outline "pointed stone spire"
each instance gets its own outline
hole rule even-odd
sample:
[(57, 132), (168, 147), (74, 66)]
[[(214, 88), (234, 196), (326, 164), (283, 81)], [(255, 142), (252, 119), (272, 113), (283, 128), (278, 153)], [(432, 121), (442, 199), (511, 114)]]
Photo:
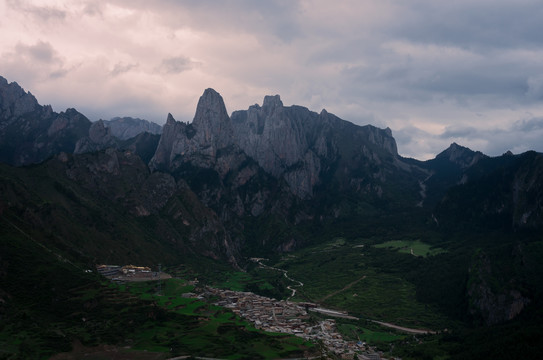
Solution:
[(167, 118), (166, 124), (170, 125), (174, 125), (176, 122), (176, 121), (173, 117), (171, 113), (168, 113)]
[(195, 116), (193, 122), (194, 126), (200, 127), (200, 125), (206, 126), (212, 124), (217, 124), (225, 121), (229, 121), (229, 119), (223, 99), (220, 94), (211, 88), (207, 88), (200, 98), (197, 107)]
[(196, 113), (192, 123), (197, 132), (195, 137), (201, 146), (210, 145), (214, 150), (222, 148), (231, 144), (233, 140), (233, 130), (230, 118), (228, 115), (223, 99), (220, 94), (213, 89), (207, 88), (200, 98), (197, 107)]

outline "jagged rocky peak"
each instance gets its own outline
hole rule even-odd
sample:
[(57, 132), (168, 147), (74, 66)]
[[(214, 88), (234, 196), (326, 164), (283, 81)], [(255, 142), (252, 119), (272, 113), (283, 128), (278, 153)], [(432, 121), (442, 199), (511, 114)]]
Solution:
[[(244, 111), (235, 111), (231, 116), (236, 142), (244, 152), (257, 161), (262, 168), (275, 177), (284, 179), (295, 194), (302, 198), (312, 197), (314, 187), (321, 181), (321, 172), (324, 164), (330, 164), (341, 158), (352, 158), (354, 154), (359, 154), (359, 161), (381, 163), (384, 157), (397, 159), (397, 148), (390, 129), (381, 129), (371, 126), (358, 126), (343, 120), (324, 110), (319, 114), (301, 106), (284, 106), (279, 95), (265, 96), (262, 107), (255, 105)], [(340, 154), (341, 149), (346, 153)]]
[(98, 121), (93, 123), (90, 128), (89, 131), (89, 138), (95, 142), (99, 142), (103, 141), (106, 137), (110, 137), (111, 135), (111, 129), (105, 126), (103, 119)]
[(476, 152), (466, 147), (464, 147), (453, 142), (448, 148), (436, 156), (436, 159), (446, 159), (451, 162), (457, 165), (461, 168), (465, 168), (469, 167), (473, 165), (480, 160), (486, 156), (478, 151)]
[(178, 122), (169, 113), (156, 152), (150, 163), (151, 169), (166, 169), (173, 170), (185, 162), (191, 162), (195, 165), (202, 167), (213, 167), (216, 161), (217, 151), (230, 146), (234, 144), (232, 124), (221, 95), (211, 88), (205, 90), (198, 103), (194, 119), (190, 124)]
[(78, 154), (97, 151), (105, 149), (111, 147), (116, 147), (116, 143), (114, 139), (111, 134), (111, 129), (106, 126), (105, 125), (103, 120), (100, 120), (91, 124), (88, 132), (88, 136), (81, 138), (76, 144), (75, 148), (74, 153)]
[(254, 159), (268, 172), (277, 177), (283, 174), (287, 167), (304, 160), (304, 156), (308, 149), (306, 132), (311, 125), (307, 120), (310, 112), (304, 108), (284, 107), (279, 96), (265, 96), (262, 107), (255, 105), (244, 111), (237, 111), (232, 114), (232, 120), (236, 141), (243, 150)]
[(47, 132), (48, 136), (53, 136), (58, 133), (62, 133), (64, 131), (75, 131), (76, 135), (74, 141), (81, 137), (86, 136), (88, 131), (91, 124), (89, 120), (82, 114), (73, 108), (69, 108), (64, 112), (57, 114), (53, 113), (50, 109), (50, 106), (46, 106), (45, 109), (44, 117), (54, 116), (54, 119), (49, 127)]
[(166, 124), (171, 125), (175, 124), (176, 120), (174, 118), (171, 113), (168, 113), (167, 117)]
[(218, 92), (211, 88), (207, 88), (204, 92), (202, 96), (200, 97), (193, 122), (194, 125), (197, 126), (204, 124), (215, 122), (219, 123), (223, 121), (228, 121), (229, 118), (226, 109), (222, 96)]
[(17, 166), (27, 165), (41, 162), (49, 157), (62, 151), (67, 152), (73, 152), (76, 142), (81, 138), (87, 135), (90, 125), (90, 121), (74, 109), (69, 109), (62, 113), (55, 113), (50, 105), (41, 106), (36, 99), (30, 92), (26, 92), (15, 82), (10, 83), (4, 78), (0, 76), (0, 161)]
[(233, 135), (233, 131), (230, 119), (227, 112), (223, 99), (220, 94), (213, 89), (207, 88), (200, 98), (197, 107), (195, 116), (192, 124), (196, 129), (197, 132), (195, 137), (200, 140), (202, 145), (206, 144), (218, 149), (228, 146), (232, 143)]
[(2, 111), (1, 118), (6, 119), (13, 117), (17, 117), (36, 110), (40, 107), (35, 97), (29, 92), (25, 92), (23, 88), (19, 86), (17, 82), (8, 83), (7, 79), (0, 76), (0, 107)]

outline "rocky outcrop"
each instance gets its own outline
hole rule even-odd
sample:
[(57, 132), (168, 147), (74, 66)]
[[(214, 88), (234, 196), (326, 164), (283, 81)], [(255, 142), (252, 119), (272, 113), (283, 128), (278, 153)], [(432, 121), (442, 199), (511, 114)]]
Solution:
[[(0, 128), (12, 121), (26, 114), (42, 110), (35, 97), (30, 92), (26, 92), (15, 82), (10, 83), (4, 78), (0, 76), (0, 111), (1, 109), (0, 118)], [(47, 111), (51, 110), (49, 106), (46, 110)]]
[(462, 169), (465, 169), (475, 164), (482, 159), (486, 157), (485, 155), (478, 151), (477, 152), (473, 151), (468, 148), (459, 145), (453, 142), (448, 148), (436, 156), (436, 160), (446, 160), (451, 163), (456, 165)]
[(276, 96), (265, 96), (262, 108), (257, 105), (252, 106), (246, 111), (237, 111), (232, 114), (232, 122), (234, 126), (236, 143), (266, 171), (276, 177), (283, 177), (296, 195), (302, 197), (310, 196), (320, 173), (320, 160), (311, 148), (306, 128), (315, 125), (309, 120), (310, 115), (309, 111), (291, 111), (283, 106), (280, 97)]
[(109, 148), (110, 147), (117, 148), (117, 142), (113, 136), (111, 135), (111, 131), (109, 127), (106, 127), (103, 121), (99, 119), (99, 121), (92, 123), (92, 124), (89, 130), (88, 136), (82, 138), (77, 141), (74, 151), (74, 153), (78, 154), (97, 151)]
[(233, 144), (233, 131), (230, 118), (227, 113), (225, 105), (223, 100), (219, 93), (212, 89), (208, 88), (204, 92), (200, 98), (197, 107), (195, 116), (192, 125), (196, 131), (193, 137), (194, 141), (202, 145), (201, 150), (205, 150), (204, 153), (210, 156), (216, 156), (218, 150), (225, 148)]
[(396, 144), (389, 129), (383, 130), (370, 126), (361, 127), (342, 120), (324, 110), (319, 114), (310, 111), (304, 107), (296, 106), (284, 107), (279, 95), (265, 97), (262, 106), (255, 105), (244, 111), (237, 111), (232, 114), (232, 121), (236, 142), (242, 150), (257, 161), (261, 167), (274, 176), (285, 180), (296, 195), (302, 198), (312, 198), (315, 187), (321, 183), (323, 174), (341, 159), (350, 159), (357, 154), (363, 155), (356, 160), (366, 164), (375, 162), (379, 163), (397, 158)]
[(111, 135), (121, 140), (127, 140), (135, 137), (142, 133), (146, 132), (152, 134), (162, 134), (162, 126), (159, 125), (153, 122), (137, 118), (127, 117), (116, 117), (109, 120), (104, 120), (103, 124), (111, 130)]
[(58, 113), (53, 112), (51, 106), (40, 106), (32, 94), (25, 92), (16, 82), (8, 83), (6, 79), (0, 77), (0, 161), (17, 166), (39, 163), (53, 155), (62, 152), (73, 152), (77, 141), (88, 134), (91, 123), (87, 118), (74, 109), (68, 109), (64, 112)]
[(190, 164), (194, 166), (205, 168), (214, 168), (220, 155), (220, 151), (233, 146), (233, 135), (231, 121), (227, 113), (222, 97), (214, 89), (206, 89), (199, 101), (193, 122), (189, 124), (178, 122), (169, 114), (154, 157), (150, 161), (150, 168), (163, 170), (174, 171), (184, 164)]

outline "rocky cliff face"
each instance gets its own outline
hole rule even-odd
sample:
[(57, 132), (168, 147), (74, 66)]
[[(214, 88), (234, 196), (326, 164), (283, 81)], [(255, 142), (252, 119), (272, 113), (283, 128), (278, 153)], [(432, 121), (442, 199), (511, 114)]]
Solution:
[[(235, 158), (238, 163), (243, 156), (241, 151), (256, 161), (260, 167), (277, 179), (285, 180), (293, 194), (305, 200), (312, 197), (316, 186), (322, 183), (322, 178), (325, 174), (334, 172), (340, 161), (343, 166), (342, 171), (347, 174), (358, 172), (361, 166), (369, 170), (370, 164), (381, 164), (386, 163), (397, 167), (401, 161), (398, 156), (395, 142), (389, 129), (383, 130), (370, 126), (360, 127), (342, 120), (324, 111), (318, 114), (300, 106), (285, 107), (278, 95), (266, 96), (262, 106), (255, 105), (244, 111), (234, 111), (231, 120), (227, 113), (223, 100), (217, 92), (208, 88), (200, 98), (193, 122), (189, 124), (178, 122), (169, 114), (156, 153), (150, 163), (150, 168), (173, 171), (188, 163), (198, 167), (213, 168), (223, 175), (236, 166), (228, 163)], [(353, 183), (358, 186), (362, 179)], [(368, 178), (376, 174), (365, 174)], [(384, 179), (384, 172), (378, 176)]]
[(17, 166), (39, 163), (49, 157), (62, 151), (73, 152), (77, 141), (88, 134), (91, 123), (87, 118), (74, 109), (68, 109), (64, 112), (58, 113), (53, 112), (51, 106), (40, 106), (32, 94), (26, 92), (16, 83), (8, 83), (6, 79), (0, 77), (0, 161)]
[(117, 148), (117, 142), (115, 138), (111, 135), (111, 129), (105, 126), (104, 122), (100, 120), (91, 124), (89, 129), (88, 136), (79, 139), (76, 144), (75, 148), (73, 152), (78, 154), (97, 151), (109, 148)]
[(121, 140), (127, 140), (133, 138), (142, 133), (146, 132), (157, 135), (162, 133), (162, 126), (152, 122), (145, 120), (137, 118), (127, 117), (116, 117), (109, 120), (103, 120), (104, 125), (111, 130), (111, 135)]
[(315, 187), (321, 183), (323, 173), (329, 172), (332, 165), (346, 156), (352, 157), (356, 151), (362, 156), (357, 160), (364, 162), (382, 162), (384, 157), (397, 158), (396, 145), (389, 129), (381, 130), (371, 126), (359, 127), (338, 118), (324, 110), (319, 114), (310, 111), (304, 107), (297, 106), (285, 107), (278, 96), (265, 96), (263, 106), (255, 105), (244, 111), (237, 111), (232, 114), (232, 121), (236, 142), (242, 150), (257, 161), (261, 167), (274, 176), (285, 180), (295, 194), (301, 198), (311, 198)]
[[(26, 114), (36, 111), (41, 110), (36, 98), (30, 93), (25, 92), (16, 82), (8, 83), (6, 79), (0, 76), (0, 107), (1, 111), (0, 118), (2, 127), (8, 125), (10, 121), (13, 121)], [(44, 110), (49, 111), (50, 107)]]
[[(310, 136), (315, 125), (312, 121), (310, 112), (303, 108), (292, 110), (284, 107), (278, 95), (274, 96), (266, 96), (262, 107), (256, 105), (251, 107), (246, 111), (237, 111), (232, 114), (232, 119), (236, 141), (243, 150), (256, 161), (263, 169), (277, 178), (284, 178), (294, 193), (302, 198), (312, 195), (312, 190), (318, 180), (321, 168), (320, 160), (315, 151), (320, 149), (314, 148), (314, 139)], [(322, 153), (328, 150), (325, 143)]]
[[(233, 145), (232, 126), (222, 98), (218, 92), (208, 88), (201, 97), (199, 101), (193, 122), (189, 124), (178, 122), (169, 114), (154, 157), (150, 161), (150, 168), (174, 171), (184, 164), (191, 164), (198, 167), (213, 168), (228, 165), (217, 160), (221, 157), (220, 151)], [(228, 169), (222, 169), (222, 174)]]

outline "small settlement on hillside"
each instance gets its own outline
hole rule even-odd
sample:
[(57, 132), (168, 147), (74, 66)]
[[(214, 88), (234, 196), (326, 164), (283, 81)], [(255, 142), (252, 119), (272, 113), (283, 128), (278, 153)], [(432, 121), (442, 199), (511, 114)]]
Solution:
[(163, 280), (171, 278), (170, 275), (160, 271), (153, 271), (148, 267), (129, 265), (122, 266), (116, 265), (97, 265), (96, 267), (98, 272), (102, 275), (114, 281), (144, 281)]
[(289, 301), (272, 299), (249, 292), (243, 292), (205, 287), (202, 294), (204, 298), (215, 299), (215, 304), (231, 309), (235, 313), (249, 321), (257, 328), (267, 331), (293, 334), (312, 342), (321, 342), (328, 351), (343, 359), (382, 359), (381, 354), (361, 341), (349, 341), (344, 339), (337, 329), (335, 320), (330, 318), (320, 320), (312, 323), (308, 322), (309, 316), (308, 311), (319, 312), (325, 315), (332, 315), (342, 317), (353, 318), (342, 312), (318, 308), (316, 304), (304, 302), (298, 303)]
[[(271, 332), (289, 333), (303, 338), (309, 341), (322, 343), (326, 349), (342, 359), (381, 359), (382, 354), (360, 341), (349, 341), (344, 339), (337, 329), (335, 320), (331, 318), (323, 319), (316, 322), (309, 322), (309, 311), (321, 313), (326, 316), (330, 316), (357, 319), (343, 312), (318, 308), (316, 304), (305, 302), (298, 303), (289, 301), (272, 299), (249, 292), (241, 292), (214, 288), (205, 286), (194, 293), (187, 293), (181, 296), (186, 297), (193, 297), (210, 301), (222, 307), (228, 308), (236, 314), (249, 321), (257, 328)], [(153, 271), (149, 268), (131, 265), (122, 266), (114, 265), (96, 265), (97, 271), (104, 276), (114, 281), (152, 281), (172, 278), (169, 274), (158, 271)]]

